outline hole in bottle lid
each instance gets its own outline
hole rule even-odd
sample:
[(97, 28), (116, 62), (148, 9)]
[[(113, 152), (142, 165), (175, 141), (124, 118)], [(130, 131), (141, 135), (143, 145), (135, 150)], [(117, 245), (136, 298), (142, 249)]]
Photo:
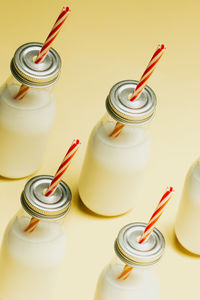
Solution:
[(45, 188), (42, 193), (43, 193), (44, 197), (47, 191), (47, 188)]
[(139, 238), (140, 240), (141, 235), (136, 238), (137, 243), (139, 243)]
[(38, 56), (34, 56), (32, 59), (33, 62), (35, 62), (37, 57)]
[(131, 92), (128, 96), (128, 100), (130, 100), (132, 98), (132, 94)]

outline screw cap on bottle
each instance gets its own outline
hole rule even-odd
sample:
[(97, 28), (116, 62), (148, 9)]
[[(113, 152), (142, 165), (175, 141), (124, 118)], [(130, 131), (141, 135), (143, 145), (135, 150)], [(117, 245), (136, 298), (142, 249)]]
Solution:
[(44, 196), (44, 191), (47, 189), (53, 178), (53, 176), (45, 175), (39, 175), (41, 176), (36, 176), (32, 178), (27, 182), (21, 195), (21, 202), (23, 207), (27, 213), (34, 217), (38, 219), (47, 219), (52, 220), (59, 219), (65, 216), (68, 212), (70, 208), (71, 204), (71, 197), (72, 199), (71, 191), (67, 184), (63, 181), (60, 182), (53, 195), (48, 197)]
[(34, 60), (37, 56), (43, 44), (41, 43), (35, 43), (31, 42), (33, 43), (28, 43), (21, 46), (17, 49), (11, 62), (10, 68), (13, 75), (17, 80), (23, 84), (34, 87), (46, 87), (51, 85), (55, 83), (58, 78), (60, 74), (61, 64), (61, 60), (59, 54), (52, 48), (50, 49), (43, 62), (35, 65)]
[(109, 114), (117, 121), (124, 124), (143, 124), (149, 122), (153, 117), (155, 112), (157, 100), (155, 94), (152, 89), (148, 86), (145, 87), (138, 100), (134, 101), (130, 101), (130, 96), (136, 87), (139, 81), (130, 80), (126, 80), (116, 83), (111, 89), (106, 101), (106, 107)]
[(115, 251), (118, 257), (125, 263), (129, 265), (141, 267), (151, 265), (157, 263), (160, 259), (163, 254), (165, 246), (165, 242), (164, 238), (162, 234), (159, 230), (155, 228), (149, 237), (144, 243), (140, 244), (138, 243), (138, 239), (143, 232), (147, 224), (143, 223), (132, 223), (127, 225), (121, 229), (115, 242)]

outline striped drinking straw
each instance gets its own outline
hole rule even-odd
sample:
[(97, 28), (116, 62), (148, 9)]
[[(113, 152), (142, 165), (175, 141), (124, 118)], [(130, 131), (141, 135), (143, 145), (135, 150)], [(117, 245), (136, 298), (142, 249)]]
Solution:
[[(61, 29), (63, 24), (66, 20), (70, 12), (71, 11), (69, 7), (66, 7), (64, 6), (53, 27), (46, 39), (35, 61), (36, 64), (41, 63), (45, 58), (51, 47), (53, 42), (59, 33)], [(13, 98), (17, 100), (22, 100), (26, 94), (29, 89), (29, 87), (23, 84), (22, 84), (17, 95)]]
[[(67, 153), (64, 158), (57, 171), (48, 188), (44, 195), (48, 197), (53, 195), (63, 176), (65, 172), (69, 166), (72, 160), (72, 159), (78, 150), (81, 144), (79, 140), (77, 139), (75, 139), (67, 152)], [(32, 217), (30, 222), (28, 226), (24, 231), (29, 233), (33, 232), (36, 228), (39, 222), (40, 221), (36, 218)]]
[[(130, 101), (133, 101), (131, 102), (138, 100), (140, 95), (144, 89), (147, 84), (148, 80), (154, 71), (156, 67), (166, 48), (163, 43), (160, 46), (159, 44), (151, 59), (142, 76), (140, 80), (135, 89), (130, 97)], [(119, 136), (125, 125), (120, 123), (121, 122), (117, 122), (114, 129), (109, 136), (112, 137), (116, 138)]]
[[(138, 243), (141, 244), (145, 242), (148, 238), (152, 232), (155, 227), (158, 220), (161, 216), (167, 204), (171, 198), (174, 191), (173, 187), (169, 187), (164, 194), (161, 199), (156, 208), (147, 225), (145, 228), (144, 232), (141, 235), (138, 240)], [(132, 266), (126, 265), (125, 266), (122, 272), (118, 278), (119, 279), (126, 280), (129, 276), (133, 268)]]

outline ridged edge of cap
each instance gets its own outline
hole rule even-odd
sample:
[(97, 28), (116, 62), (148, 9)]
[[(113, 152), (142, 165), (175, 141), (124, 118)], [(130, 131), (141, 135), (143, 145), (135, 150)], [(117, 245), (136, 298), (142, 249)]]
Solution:
[[(33, 43), (27, 43), (20, 46), (15, 52), (10, 64), (10, 68), (11, 72), (16, 79), (21, 83), (31, 87), (35, 87), (39, 88), (46, 87), (53, 85), (59, 78), (60, 77), (61, 61), (60, 57), (58, 53), (54, 48), (50, 48), (49, 52), (52, 56), (57, 58), (58, 66), (58, 72), (55, 73), (55, 75), (48, 75), (45, 80), (43, 77), (31, 76), (27, 74), (25, 74), (25, 70), (20, 70), (20, 69), (15, 62), (16, 58), (20, 51), (22, 49), (26, 46), (38, 47), (39, 46), (41, 48), (43, 44), (41, 43), (35, 42), (31, 42)], [(40, 74), (39, 70), (38, 69), (38, 74)], [(48, 53), (47, 56), (49, 55)]]
[[(156, 228), (155, 227), (152, 233), (153, 234), (163, 243), (163, 244), (158, 253), (154, 254), (155, 258), (154, 260), (151, 256), (151, 260), (146, 260), (145, 257), (143, 261), (143, 259), (144, 255), (133, 258), (134, 257), (130, 257), (130, 253), (126, 253), (125, 249), (122, 248), (119, 241), (120, 235), (123, 234), (125, 229), (130, 227), (133, 226), (137, 226), (141, 227), (142, 225), (143, 229), (144, 229), (147, 224), (142, 222), (138, 222), (136, 223), (132, 223), (125, 226), (121, 229), (114, 243), (114, 249), (117, 256), (126, 264), (136, 267), (146, 267), (152, 265), (153, 265), (159, 262), (163, 255), (165, 247), (165, 241), (164, 237), (160, 231)], [(141, 251), (143, 250), (143, 254), (148, 252), (148, 251), (143, 249), (142, 250), (143, 246), (142, 244), (141, 247)], [(140, 253), (140, 250), (139, 250), (134, 249), (134, 250), (136, 254), (138, 250), (138, 254)], [(138, 247), (140, 247), (140, 245), (138, 242)]]
[[(156, 96), (153, 90), (147, 85), (146, 86), (144, 90), (150, 97), (151, 94), (152, 103), (154, 103), (154, 109), (147, 114), (146, 113), (146, 117), (141, 117), (137, 119), (136, 117), (131, 117), (130, 110), (129, 113), (130, 114), (120, 111), (114, 104), (112, 100), (113, 97), (115, 97), (115, 93), (117, 89), (122, 87), (124, 85), (129, 84), (133, 84), (136, 86), (139, 82), (135, 80), (124, 80), (115, 84), (111, 89), (107, 98), (106, 99), (106, 108), (111, 117), (117, 121), (123, 124), (130, 125), (136, 124), (137, 125), (142, 125), (147, 123), (152, 120), (155, 114), (156, 107), (157, 101)], [(119, 104), (122, 105), (122, 103)]]
[[(35, 204), (34, 206), (32, 199), (30, 199), (32, 195), (32, 191), (29, 196), (29, 191), (25, 191), (30, 188), (32, 184), (33, 184), (39, 180), (44, 180), (46, 179), (50, 181), (42, 188), (47, 188), (49, 183), (53, 178), (53, 176), (47, 175), (40, 175), (32, 178), (27, 182), (21, 194), (20, 198), (22, 206), (27, 213), (32, 216), (38, 219), (51, 220), (57, 220), (64, 217), (69, 211), (71, 207), (71, 202), (72, 196), (71, 191), (67, 184), (63, 181), (60, 182), (58, 188), (56, 189), (62, 189), (61, 196), (63, 191), (64, 192), (66, 193), (67, 197), (65, 201), (66, 202), (63, 206), (62, 209), (52, 210), (52, 211), (48, 208), (52, 208), (48, 205), (54, 205), (59, 202), (57, 201), (53, 201), (52, 203), (52, 197), (56, 197), (55, 196), (49, 197), (49, 202), (42, 202), (39, 198), (34, 198)], [(48, 198), (48, 197), (42, 196), (41, 198), (43, 197)], [(59, 201), (61, 201), (60, 198)]]

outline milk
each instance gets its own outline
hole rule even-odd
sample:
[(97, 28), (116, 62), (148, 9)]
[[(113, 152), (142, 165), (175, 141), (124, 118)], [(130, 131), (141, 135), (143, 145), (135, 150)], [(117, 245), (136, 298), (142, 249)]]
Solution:
[(88, 208), (98, 214), (108, 216), (112, 216), (122, 214), (133, 208), (137, 200), (145, 168), (148, 162), (151, 148), (151, 140), (150, 136), (147, 132), (145, 127), (138, 126), (125, 126), (118, 138), (112, 138), (108, 135), (112, 132), (115, 122), (103, 119), (93, 130), (89, 139), (88, 145), (82, 170), (79, 183), (79, 193), (82, 201)]
[(0, 300), (50, 300), (52, 296), (52, 291), (55, 285), (55, 281), (60, 264), (64, 256), (66, 249), (66, 240), (59, 223), (53, 222), (48, 222), (40, 221), (35, 231), (31, 233), (25, 233), (24, 230), (27, 226), (29, 224), (30, 218), (24, 216), (14, 219), (7, 227), (3, 240), (0, 258)]
[(55, 99), (50, 94), (49, 89), (33, 88), (29, 89), (25, 97), (21, 100), (15, 100), (14, 98), (19, 90), (19, 85), (10, 82), (3, 86), (0, 92), (0, 139), (1, 143), (0, 150), (0, 175), (5, 177), (16, 178), (27, 176), (34, 172), (39, 168), (44, 152), (47, 141), (48, 134), (52, 126), (55, 115)]
[(192, 166), (189, 171), (186, 178), (181, 200), (176, 220), (175, 229), (176, 235), (180, 243), (188, 250), (196, 254), (200, 254), (200, 237), (199, 233), (200, 223), (200, 160), (197, 160)]
[(138, 269), (134, 268), (129, 276), (126, 280), (119, 280), (117, 277), (121, 274), (123, 270), (123, 266), (119, 264), (114, 264), (116, 265), (109, 266), (103, 271), (98, 281), (95, 295), (94, 300), (135, 300), (133, 299), (140, 300), (159, 300), (159, 293), (160, 289), (159, 284), (159, 280), (152, 269), (142, 268)]

